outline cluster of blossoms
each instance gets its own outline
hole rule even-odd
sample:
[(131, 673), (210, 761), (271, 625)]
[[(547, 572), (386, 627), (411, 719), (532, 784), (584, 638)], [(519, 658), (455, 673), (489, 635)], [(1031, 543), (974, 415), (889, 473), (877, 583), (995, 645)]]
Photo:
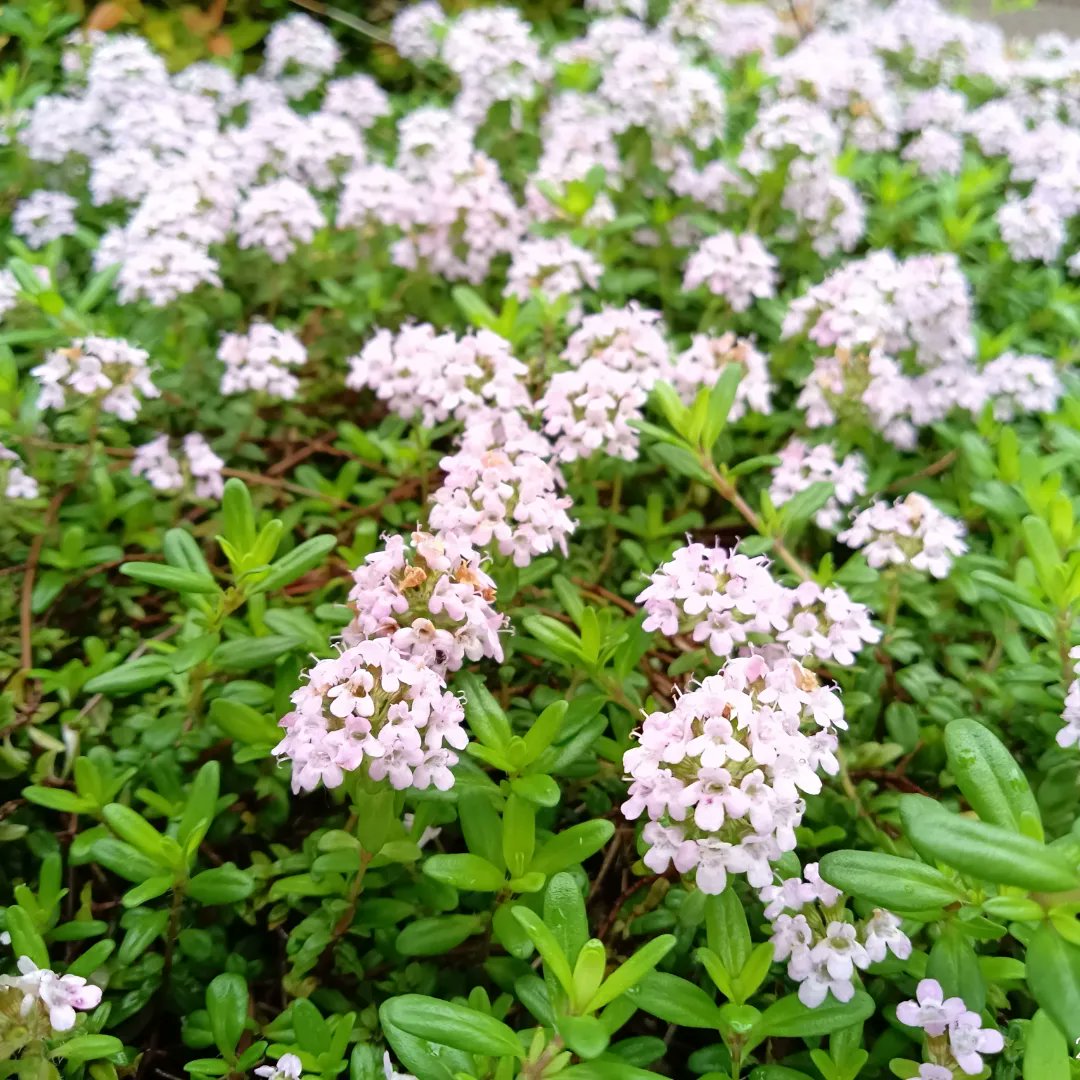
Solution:
[(890, 952), (899, 959), (907, 959), (912, 954), (912, 944), (901, 928), (901, 920), (887, 910), (877, 909), (869, 918), (857, 923), (851, 921), (844, 895), (821, 878), (816, 863), (806, 864), (802, 876), (767, 885), (759, 890), (759, 897), (765, 905), (765, 917), (769, 919), (775, 961), (787, 963), (788, 976), (798, 984), (798, 998), (811, 1009), (821, 1005), (830, 993), (837, 1001), (848, 1002), (854, 997), (856, 972), (884, 960)]
[(71, 1031), (77, 1020), (76, 1011), (86, 1011), (94, 1008), (101, 1002), (102, 990), (81, 977), (73, 975), (58, 975), (51, 970), (37, 967), (28, 956), (20, 956), (17, 962), (18, 976), (0, 975), (0, 1012), (4, 1012), (3, 1003), (6, 995), (11, 994), (13, 1000), (19, 994), (17, 1015), (27, 1027), (36, 1032), (38, 1037), (54, 1032)]
[(5, 500), (31, 500), (37, 498), (39, 491), (39, 485), (36, 479), (25, 471), (22, 461), (18, 454), (0, 443), (0, 487), (3, 491)]
[(193, 493), (195, 498), (217, 500), (223, 495), (224, 483), (222, 472), (225, 463), (213, 450), (201, 434), (193, 432), (184, 436), (182, 443), (183, 463), (171, 453), (168, 435), (162, 435), (136, 448), (131, 465), (132, 475), (145, 477), (156, 490), (168, 493), (180, 492), (185, 486), (185, 470), (194, 482)]
[(975, 1076), (982, 1074), (984, 1069), (983, 1055), (1002, 1052), (1005, 1040), (999, 1030), (982, 1028), (982, 1019), (978, 1013), (969, 1009), (961, 997), (946, 998), (940, 984), (935, 979), (923, 979), (918, 983), (915, 999), (900, 1003), (896, 1010), (897, 1019), (910, 1027), (920, 1028), (925, 1032), (927, 1053), (931, 1061), (920, 1066), (919, 1080), (954, 1080), (956, 1067), (966, 1075)]
[(321, 782), (330, 788), (342, 785), (346, 774), (362, 770), (374, 781), (386, 780), (395, 789), (436, 787), (445, 791), (454, 784), (450, 767), (458, 761), (454, 750), (463, 750), (468, 740), (463, 726), (464, 710), (458, 698), (445, 689), (444, 679), (436, 670), (402, 654), (389, 639), (385, 637), (361, 640), (336, 656), (318, 661), (306, 674), (307, 682), (291, 695), (294, 708), (279, 721), (286, 733), (273, 752), (292, 762), (292, 791), (311, 791)]
[(584, 290), (597, 288), (604, 268), (595, 257), (563, 236), (550, 239), (537, 238), (523, 241), (514, 253), (508, 273), (505, 294), (526, 302), (535, 290), (549, 304), (564, 296), (576, 296)]
[(569, 337), (561, 358), (570, 367), (580, 369), (589, 364), (599, 365), (611, 371), (629, 374), (646, 390), (667, 374), (671, 364), (670, 350), (661, 328), (659, 313), (633, 303), (622, 309), (608, 307), (598, 313), (586, 316)]
[(946, 515), (924, 496), (915, 491), (891, 504), (876, 501), (855, 516), (849, 528), (839, 534), (838, 539), (849, 546), (861, 550), (870, 566), (876, 569), (892, 565), (903, 566), (940, 578), (948, 576), (954, 558), (964, 554), (967, 550), (962, 523)]
[(764, 246), (757, 236), (747, 233), (739, 234), (725, 231), (710, 237), (692, 254), (686, 265), (684, 279), (684, 289), (691, 290), (704, 286), (711, 294), (724, 298), (734, 312), (746, 311), (755, 300), (771, 298), (776, 293), (778, 261)]
[(1063, 725), (1056, 735), (1056, 742), (1064, 748), (1080, 744), (1080, 646), (1074, 646), (1069, 653), (1069, 658), (1077, 662), (1073, 665), (1073, 677), (1069, 684), (1061, 717)]
[(867, 474), (865, 461), (859, 453), (851, 453), (839, 461), (832, 446), (826, 443), (810, 446), (799, 438), (793, 438), (778, 453), (780, 461), (773, 472), (768, 496), (775, 506), (781, 506), (815, 483), (829, 483), (833, 485), (833, 491), (826, 503), (815, 513), (814, 521), (822, 529), (834, 531), (841, 522), (845, 510), (866, 492)]
[(54, 350), (47, 354), (45, 361), (31, 370), (40, 385), (39, 406), (43, 409), (59, 409), (88, 400), (95, 402), (103, 411), (125, 421), (135, 420), (141, 406), (141, 398), (155, 398), (161, 394), (150, 377), (147, 352), (119, 339), (93, 336), (74, 340), (70, 347)]
[(216, 356), (226, 366), (221, 381), (221, 393), (229, 395), (253, 390), (286, 400), (294, 399), (299, 388), (299, 380), (291, 369), (303, 366), (307, 360), (307, 352), (301, 341), (291, 332), (279, 329), (263, 322), (254, 322), (246, 333), (228, 333), (223, 336)]
[(547, 440), (510, 414), (506, 421), (488, 425), (482, 424), (466, 431), (461, 447), (440, 462), (446, 477), (433, 496), (428, 516), (429, 527), (437, 533), (458, 536), (476, 549), (511, 557), (515, 565), (522, 568), (536, 557), (557, 550), (567, 555), (566, 539), (576, 526), (567, 513), (572, 501), (560, 493), (564, 485), (562, 474), (550, 460), (553, 450)]
[(716, 337), (698, 333), (693, 335), (689, 347), (677, 355), (669, 376), (676, 391), (688, 406), (692, 403), (701, 389), (714, 387), (728, 365), (735, 365), (743, 370), (728, 417), (731, 422), (739, 421), (749, 411), (766, 414), (772, 411), (771, 398), (772, 388), (767, 359), (751, 342), (729, 332)]
[(773, 881), (772, 863), (796, 847), (795, 832), (805, 809), (802, 794), (821, 791), (820, 771), (832, 775), (838, 770), (836, 728), (846, 727), (840, 697), (790, 656), (757, 654), (730, 660), (719, 672), (677, 698), (671, 710), (646, 715), (635, 746), (624, 754), (624, 766), (630, 777), (629, 797), (621, 810), (631, 821), (645, 813), (649, 819), (641, 834), (647, 848), (643, 861), (659, 874), (673, 864), (680, 873), (694, 871), (697, 887), (712, 895), (724, 891), (729, 873), (746, 875), (752, 886), (762, 888)]
[(637, 599), (646, 611), (644, 630), (657, 630), (669, 637), (688, 635), (693, 642), (705, 645), (716, 658), (724, 659), (748, 644), (780, 644), (789, 655), (848, 667), (855, 662), (855, 655), (866, 645), (880, 641), (880, 632), (872, 625), (867, 607), (852, 601), (840, 587), (823, 588), (812, 582), (804, 582), (792, 590), (775, 581), (764, 556), (752, 557), (695, 542), (677, 549), (670, 561), (660, 566)]
[(357, 356), (350, 358), (346, 385), (352, 389), (370, 388), (392, 411), (409, 420), (419, 415), (428, 426), (453, 418), (464, 422), (479, 419), (493, 410), (505, 414), (528, 408), (531, 402), (525, 383), (527, 368), (512, 355), (510, 344), (490, 330), (475, 331), (458, 338), (450, 332), (438, 333), (429, 323), (403, 327), (396, 335), (385, 329), (378, 331)]
[(37, 190), (17, 204), (12, 214), (12, 231), (26, 242), (29, 247), (37, 249), (56, 239), (73, 234), (76, 229), (75, 211), (78, 205), (76, 200), (65, 192), (45, 190)]
[(459, 669), (466, 658), (474, 662), (487, 657), (502, 661), (503, 654), (499, 636), (506, 621), (494, 608), (495, 584), (482, 569), (477, 555), (458, 534), (437, 535), (416, 531), (408, 545), (401, 535), (388, 538), (383, 549), (368, 556), (364, 564), (354, 571), (349, 603), (356, 615), (344, 633), (344, 641), (350, 645), (363, 639), (387, 640), (404, 658), (441, 674)]

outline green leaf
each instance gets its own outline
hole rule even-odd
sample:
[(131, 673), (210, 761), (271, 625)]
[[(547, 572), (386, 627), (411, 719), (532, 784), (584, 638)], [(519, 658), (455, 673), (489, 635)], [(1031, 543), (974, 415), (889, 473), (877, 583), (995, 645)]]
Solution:
[(509, 721), (501, 707), (480, 680), (471, 672), (462, 672), (456, 678), (457, 685), (464, 691), (466, 718), (471, 731), (486, 746), (505, 751), (512, 736), (512, 731)]
[(174, 884), (172, 875), (166, 874), (152, 877), (142, 882), (126, 892), (122, 898), (123, 906), (127, 908), (137, 908), (169, 891)]
[(127, 662), (112, 670), (93, 677), (85, 683), (83, 688), (86, 693), (100, 693), (108, 695), (133, 693), (159, 684), (169, 676), (172, 670), (169, 658), (164, 656), (143, 656)]
[(743, 904), (732, 886), (719, 894), (705, 897), (706, 928), (709, 947), (715, 953), (732, 977), (741, 971), (752, 951), (751, 937)]
[(989, 729), (972, 719), (957, 719), (947, 725), (945, 731), (945, 746), (950, 766), (957, 784), (971, 806), (983, 821), (1029, 835), (1038, 840), (1043, 836), (1038, 805), (1026, 777), (1013, 755)]
[(1066, 1036), (1069, 1046), (1075, 1046), (1080, 1038), (1080, 946), (1064, 940), (1048, 923), (1043, 923), (1036, 930), (1028, 946), (1026, 958), (1027, 981), (1031, 991), (1040, 1008), (1044, 1010)]
[(482, 329), (492, 329), (498, 322), (498, 317), (494, 311), (473, 288), (462, 285), (458, 285), (451, 288), (451, 296), (454, 302), (464, 317), (475, 326)]
[(559, 1080), (666, 1080), (663, 1075), (619, 1061), (591, 1061), (573, 1065), (558, 1073)]
[(228, 478), (224, 486), (222, 501), (222, 514), (223, 536), (241, 557), (248, 554), (254, 546), (256, 538), (256, 529), (254, 511), (250, 494), (243, 482), (237, 478)]
[(701, 438), (703, 448), (710, 452), (725, 427), (737, 394), (738, 387), (744, 375), (744, 367), (737, 362), (725, 365), (718, 380), (709, 392), (708, 403), (708, 416)]
[(935, 868), (913, 860), (878, 852), (844, 850), (825, 854), (819, 862), (819, 871), (825, 881), (846, 893), (898, 913), (931, 911), (949, 906), (964, 898), (964, 891)]
[(199, 768), (189, 790), (181, 819), (177, 829), (177, 841), (185, 847), (194, 835), (196, 846), (201, 843), (211, 822), (216, 815), (218, 798), (220, 787), (220, 767), (217, 761), (208, 761)]
[(430, 997), (409, 994), (388, 999), (379, 1009), (380, 1018), (384, 1024), (389, 1024), (419, 1038), (466, 1052), (496, 1057), (510, 1056), (520, 1061), (525, 1056), (516, 1034), (506, 1025), (495, 1019), (470, 1008)]
[(6, 908), (6, 928), (11, 937), (11, 946), (15, 956), (27, 956), (40, 969), (49, 968), (50, 964), (46, 945), (28, 913), (20, 906), (15, 905)]
[(194, 573), (212, 581), (212, 574), (199, 546), (194, 539), (185, 529), (173, 528), (166, 531), (163, 540), (163, 553), (169, 565)]
[(261, 713), (242, 702), (227, 698), (217, 698), (211, 703), (210, 714), (213, 721), (228, 735), (234, 739), (250, 745), (275, 745), (282, 738), (282, 730), (280, 726)]
[(456, 914), (417, 919), (405, 927), (396, 938), (395, 948), (405, 956), (435, 956), (442, 955), (459, 945), (469, 937), (482, 931), (485, 922), (479, 916)]
[(682, 1027), (718, 1029), (720, 1025), (720, 1016), (718, 1007), (704, 991), (692, 982), (674, 975), (655, 971), (646, 975), (638, 985), (627, 991), (627, 995), (638, 1008), (668, 1023)]
[(54, 810), (65, 813), (86, 813), (95, 809), (95, 804), (90, 800), (65, 789), (30, 785), (22, 790), (22, 796), (30, 802)]
[(986, 1003), (986, 984), (979, 966), (979, 960), (969, 939), (953, 924), (948, 924), (931, 949), (927, 964), (926, 977), (936, 980), (942, 987), (946, 997), (960, 996), (970, 1010), (981, 1013)]
[(589, 1016), (566, 1016), (557, 1018), (556, 1027), (569, 1049), (582, 1058), (589, 1059), (597, 1057), (606, 1050), (609, 1042), (609, 1036), (604, 1026), (599, 1019)]
[(536, 719), (528, 732), (524, 736), (525, 752), (525, 762), (530, 765), (554, 742), (562, 728), (569, 706), (567, 700), (558, 700), (545, 708)]
[(559, 873), (550, 879), (545, 892), (543, 906), (543, 918), (570, 965), (576, 964), (580, 952), (588, 938), (588, 925), (585, 904), (580, 887), (574, 877), (568, 873)]
[(502, 833), (503, 857), (511, 878), (519, 877), (529, 870), (535, 846), (535, 806), (517, 794), (512, 793), (507, 797), (503, 812)]
[(922, 856), (938, 860), (976, 879), (1015, 886), (1035, 891), (1066, 891), (1080, 886), (1080, 878), (1075, 867), (1064, 854), (1010, 830), (948, 812), (932, 799), (917, 795), (903, 795), (899, 801), (902, 822), (908, 837)]
[(586, 1007), (587, 1011), (596, 1011), (628, 991), (652, 971), (674, 946), (677, 940), (674, 935), (667, 934), (658, 937), (644, 945), (606, 979)]
[(466, 854), (433, 855), (424, 863), (423, 870), (429, 877), (461, 889), (488, 892), (499, 892), (505, 883), (505, 875), (500, 869), (478, 855)]
[(215, 582), (198, 573), (156, 563), (139, 561), (126, 563), (120, 567), (120, 571), (132, 579), (174, 590), (183, 594), (210, 595), (221, 591)]
[(1062, 584), (1061, 577), (1062, 559), (1047, 522), (1038, 517), (1030, 515), (1023, 519), (1021, 527), (1026, 549), (1035, 569), (1037, 578), (1046, 598), (1054, 604), (1058, 601)]
[(243, 1032), (248, 1012), (249, 996), (247, 984), (241, 975), (227, 972), (217, 975), (209, 984), (206, 991), (206, 1007), (215, 1044), (224, 1057), (230, 1061), (234, 1058), (237, 1045)]
[(93, 861), (129, 881), (137, 883), (161, 875), (161, 864), (146, 857), (129, 844), (109, 836), (96, 836), (79, 851), (80, 857), (76, 859), (73, 854), (73, 862), (79, 863)]
[(110, 803), (104, 809), (103, 814), (106, 822), (116, 835), (149, 859), (162, 866), (171, 868), (173, 863), (167, 851), (161, 834), (137, 812), (122, 804)]
[(268, 666), (281, 657), (302, 645), (302, 641), (296, 637), (285, 635), (267, 635), (260, 637), (241, 638), (223, 643), (212, 654), (211, 661), (217, 668), (235, 671), (249, 670)]
[(842, 1003), (830, 996), (819, 1006), (811, 1008), (803, 1004), (796, 995), (787, 995), (765, 1009), (755, 1027), (755, 1035), (762, 1037), (796, 1037), (805, 1038), (820, 1037), (867, 1020), (875, 1011), (873, 999), (865, 992), (857, 991), (850, 1002)]
[(1062, 1032), (1046, 1012), (1039, 1009), (1027, 1026), (1024, 1043), (1023, 1080), (1070, 1080), (1071, 1072), (1069, 1046)]
[(62, 1057), (72, 1064), (76, 1064), (86, 1061), (111, 1058), (123, 1051), (123, 1044), (120, 1039), (110, 1035), (88, 1034), (75, 1037), (50, 1050), (50, 1054)]
[(97, 942), (80, 955), (76, 960), (69, 964), (65, 973), (71, 975), (89, 979), (97, 969), (103, 965), (115, 949), (115, 943), (111, 940), (103, 940)]
[(615, 828), (613, 823), (604, 818), (579, 823), (561, 832), (539, 847), (532, 859), (529, 869), (549, 876), (583, 862), (605, 846), (614, 834)]
[(573, 976), (568, 958), (551, 930), (534, 912), (522, 906), (516, 906), (511, 909), (514, 917), (518, 921), (534, 944), (544, 963), (545, 971), (555, 977), (568, 997), (572, 997), (574, 990)]
[(545, 774), (535, 774), (512, 779), (510, 783), (511, 789), (518, 796), (538, 806), (549, 808), (557, 805), (561, 797), (561, 791), (557, 782), (552, 777)]
[(296, 546), (293, 550), (272, 563), (265, 577), (248, 590), (250, 595), (274, 591), (284, 587), (296, 580), (312, 569), (322, 564), (337, 544), (336, 536), (330, 535), (321, 535), (307, 540)]
[(254, 887), (252, 877), (240, 869), (231, 861), (220, 866), (212, 868), (195, 875), (190, 881), (188, 887), (188, 895), (200, 903), (208, 905), (234, 904), (250, 896)]

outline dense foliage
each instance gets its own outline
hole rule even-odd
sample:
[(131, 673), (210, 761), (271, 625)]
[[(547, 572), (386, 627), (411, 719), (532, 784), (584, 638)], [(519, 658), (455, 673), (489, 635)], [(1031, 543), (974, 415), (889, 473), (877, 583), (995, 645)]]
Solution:
[(137, 32), (100, 4), (87, 28), (45, 0), (0, 9), (6, 264), (0, 272), (0, 972), (0, 1077), (307, 1078), (845, 1080), (1068, 1079), (1080, 1030), (1080, 525), (1080, 394), (1073, 368), (1080, 324), (1080, 46), (1055, 34), (1022, 44), (925, 0), (768, 5), (714, 0), (588, 0), (584, 10), (443, 9), (430, 0), (384, 13), (274, 16), (145, 12)]

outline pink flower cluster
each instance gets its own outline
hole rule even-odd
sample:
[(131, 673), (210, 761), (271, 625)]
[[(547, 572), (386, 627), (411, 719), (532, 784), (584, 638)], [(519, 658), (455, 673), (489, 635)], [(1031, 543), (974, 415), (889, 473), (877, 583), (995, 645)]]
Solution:
[(828, 482), (834, 486), (833, 493), (825, 504), (815, 513), (814, 521), (820, 528), (831, 531), (839, 525), (845, 508), (866, 492), (867, 475), (865, 461), (859, 453), (851, 453), (838, 462), (834, 448), (826, 443), (811, 446), (798, 438), (793, 438), (779, 452), (780, 463), (774, 468), (769, 489), (769, 498), (775, 506), (781, 506), (815, 483)]
[(467, 745), (462, 702), (445, 688), (444, 680), (436, 670), (402, 654), (388, 637), (361, 640), (334, 657), (318, 661), (306, 674), (307, 681), (290, 697), (295, 708), (279, 721), (286, 733), (273, 752), (292, 762), (292, 791), (312, 791), (321, 781), (328, 789), (342, 785), (346, 774), (362, 771), (374, 781), (386, 780), (395, 789), (436, 787), (445, 791), (454, 784), (450, 767), (458, 761), (455, 751)]
[(670, 561), (660, 566), (636, 600), (646, 608), (645, 631), (658, 630), (667, 636), (689, 635), (693, 642), (703, 644), (719, 659), (730, 657), (745, 645), (779, 643), (789, 655), (849, 667), (865, 644), (877, 643), (881, 634), (871, 623), (868, 608), (852, 601), (840, 587), (822, 588), (813, 582), (804, 582), (792, 590), (779, 584), (770, 573), (768, 561), (762, 556), (753, 557), (693, 542), (677, 550)]
[(434, 532), (459, 537), (476, 549), (511, 557), (515, 565), (523, 568), (536, 557), (558, 549), (567, 556), (566, 539), (576, 526), (567, 513), (573, 502), (560, 492), (565, 484), (561, 472), (550, 460), (553, 451), (549, 442), (512, 414), (504, 421), (467, 430), (461, 447), (440, 462), (446, 477), (432, 497), (427, 524)]
[(41, 388), (38, 403), (41, 409), (57, 409), (76, 404), (81, 400), (93, 400), (105, 412), (125, 421), (134, 421), (141, 407), (140, 398), (156, 398), (161, 394), (151, 379), (148, 363), (149, 353), (120, 339), (91, 336), (73, 341), (72, 346), (48, 352), (44, 363), (33, 368), (31, 373), (38, 381)]
[(481, 568), (478, 554), (457, 534), (434, 535), (418, 531), (413, 533), (409, 544), (399, 535), (387, 538), (383, 549), (370, 555), (353, 574), (354, 583), (348, 601), (355, 614), (342, 639), (350, 645), (363, 639), (385, 639), (404, 657), (441, 675), (460, 668), (466, 658), (475, 661), (489, 657), (501, 662), (503, 655), (500, 637), (507, 620), (494, 609), (495, 583)]
[(671, 365), (670, 350), (660, 325), (660, 314), (632, 303), (622, 309), (607, 307), (598, 313), (585, 316), (569, 338), (562, 354), (563, 362), (578, 370), (590, 362), (602, 366), (613, 372), (629, 373), (645, 391), (650, 389), (657, 379), (665, 377)]
[(307, 351), (299, 339), (290, 331), (278, 329), (265, 322), (253, 322), (246, 334), (228, 333), (223, 336), (216, 356), (226, 367), (221, 382), (221, 393), (229, 395), (252, 390), (287, 400), (293, 399), (299, 390), (299, 380), (291, 369), (303, 366), (307, 360)]
[(28, 956), (20, 956), (17, 962), (19, 976), (0, 975), (0, 992), (12, 990), (22, 994), (19, 1011), (21, 1017), (36, 1028), (47, 1017), (49, 1027), (55, 1032), (70, 1031), (77, 1021), (76, 1010), (83, 1011), (95, 1008), (101, 1001), (102, 989), (89, 983), (85, 978), (73, 975), (58, 975), (51, 970), (37, 967)]
[(746, 311), (755, 300), (770, 298), (776, 294), (778, 261), (764, 246), (758, 237), (750, 233), (738, 233), (723, 231), (705, 240), (690, 257), (686, 265), (684, 277), (684, 288), (689, 291), (704, 286), (711, 294), (724, 298), (733, 312)]
[(184, 488), (184, 464), (188, 474), (194, 481), (194, 498), (215, 500), (220, 499), (224, 488), (223, 469), (224, 461), (214, 452), (201, 434), (193, 432), (184, 436), (182, 443), (185, 464), (172, 455), (168, 435), (162, 435), (136, 448), (130, 469), (134, 476), (144, 476), (156, 490), (171, 493), (179, 492)]
[(900, 1003), (896, 1010), (897, 1019), (903, 1024), (922, 1029), (927, 1035), (927, 1048), (933, 1061), (921, 1067), (920, 1077), (926, 1080), (954, 1080), (954, 1065), (967, 1075), (974, 1076), (982, 1074), (984, 1069), (983, 1054), (1000, 1053), (1004, 1047), (1004, 1038), (998, 1030), (982, 1028), (982, 1019), (978, 1013), (969, 1009), (961, 997), (946, 998), (940, 983), (933, 979), (923, 979), (918, 983), (915, 999)]
[(779, 962), (787, 961), (787, 974), (799, 984), (798, 995), (801, 1002), (812, 1009), (820, 1006), (830, 994), (839, 1002), (848, 1002), (854, 997), (856, 972), (884, 960), (890, 952), (900, 959), (906, 959), (912, 954), (912, 944), (901, 928), (901, 921), (888, 910), (876, 909), (869, 918), (857, 923), (851, 922), (843, 894), (820, 878), (816, 862), (804, 867), (802, 877), (786, 879), (777, 884), (770, 884), (759, 890), (759, 897), (765, 905), (765, 916), (770, 920), (774, 959)]
[(717, 337), (698, 333), (693, 335), (690, 346), (676, 357), (670, 378), (676, 390), (687, 405), (691, 405), (701, 388), (712, 389), (728, 365), (735, 364), (744, 369), (728, 419), (737, 422), (749, 411), (765, 414), (772, 412), (771, 399), (772, 386), (766, 357), (748, 340), (737, 337), (729, 331)]
[(527, 368), (512, 355), (510, 344), (494, 332), (485, 329), (465, 334), (459, 339), (449, 332), (438, 333), (429, 323), (404, 327), (395, 334), (382, 328), (349, 363), (346, 385), (352, 389), (370, 388), (390, 409), (407, 420), (419, 415), (428, 426), (453, 418), (465, 422), (475, 420), (492, 411), (507, 413), (530, 408), (531, 402), (526, 385)]
[(638, 457), (638, 432), (630, 423), (643, 419), (642, 407), (647, 399), (640, 372), (614, 369), (601, 359), (588, 359), (579, 367), (554, 374), (538, 404), (543, 417), (543, 432), (554, 439), (554, 454), (559, 461), (569, 462), (590, 457), (597, 453), (632, 461)]
[(845, 726), (840, 698), (792, 658), (754, 655), (728, 661), (718, 674), (706, 678), (694, 689), (679, 696), (670, 711), (646, 715), (636, 745), (623, 756), (631, 782), (622, 813), (632, 821), (645, 813), (649, 819), (641, 834), (648, 847), (643, 861), (654, 871), (662, 874), (672, 863), (681, 874), (694, 871), (697, 886), (709, 895), (724, 891), (729, 873), (746, 875), (751, 885), (760, 888), (773, 881), (772, 863), (796, 847), (795, 832), (804, 812), (803, 794), (821, 791), (820, 771), (833, 775), (838, 769), (834, 728)]
[(915, 491), (891, 504), (876, 501), (856, 516), (848, 529), (838, 535), (838, 539), (852, 548), (861, 549), (870, 567), (880, 568), (892, 565), (903, 566), (941, 578), (948, 576), (953, 560), (967, 551), (964, 525), (940, 511), (929, 499)]

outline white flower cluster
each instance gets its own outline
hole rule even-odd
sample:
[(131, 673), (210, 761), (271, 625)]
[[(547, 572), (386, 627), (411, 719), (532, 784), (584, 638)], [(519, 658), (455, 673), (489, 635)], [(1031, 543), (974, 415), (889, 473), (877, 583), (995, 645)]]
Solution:
[(493, 411), (502, 414), (528, 409), (531, 403), (526, 385), (527, 367), (513, 356), (508, 342), (488, 329), (471, 332), (459, 338), (449, 332), (439, 333), (429, 323), (403, 327), (396, 335), (385, 329), (378, 331), (359, 354), (350, 358), (346, 386), (352, 389), (370, 388), (391, 410), (407, 420), (419, 415), (425, 424), (431, 426), (451, 418), (466, 422), (481, 418)]
[(6, 500), (31, 500), (37, 498), (39, 493), (39, 485), (37, 480), (25, 471), (22, 460), (17, 453), (0, 444), (0, 483)]
[(673, 864), (680, 873), (694, 872), (697, 886), (709, 895), (724, 891), (729, 873), (745, 874), (752, 886), (762, 888), (773, 881), (772, 863), (796, 846), (795, 831), (805, 810), (802, 794), (821, 791), (820, 771), (834, 775), (838, 769), (834, 728), (845, 726), (840, 698), (793, 658), (753, 656), (729, 660), (718, 674), (705, 678), (696, 688), (679, 696), (670, 711), (646, 715), (636, 745), (624, 754), (624, 767), (630, 775), (629, 797), (621, 809), (629, 820), (648, 815), (641, 835), (648, 847), (643, 861), (658, 874)]
[(709, 292), (726, 300), (733, 312), (744, 312), (755, 300), (771, 298), (776, 293), (778, 261), (754, 234), (724, 231), (705, 240), (685, 264), (684, 289), (691, 290), (704, 286)]
[(915, 491), (891, 504), (876, 501), (855, 516), (850, 527), (837, 537), (841, 542), (862, 551), (870, 567), (905, 566), (938, 578), (947, 577), (955, 557), (963, 555), (967, 550), (962, 523), (944, 514), (926, 497)]
[(859, 453), (851, 453), (839, 461), (832, 446), (826, 443), (811, 446), (798, 438), (792, 438), (779, 452), (780, 463), (774, 469), (769, 490), (769, 498), (775, 506), (781, 506), (815, 483), (827, 482), (833, 484), (833, 492), (826, 503), (815, 513), (814, 521), (820, 528), (830, 531), (836, 530), (844, 515), (844, 510), (866, 492), (867, 474), (865, 461)]
[(536, 291), (549, 305), (564, 296), (575, 296), (587, 289), (597, 289), (603, 267), (593, 255), (563, 236), (549, 239), (530, 239), (522, 241), (514, 253), (507, 276), (505, 294), (526, 302)]
[(222, 472), (224, 461), (215, 453), (201, 434), (193, 432), (184, 436), (181, 444), (185, 463), (183, 464), (171, 453), (169, 437), (162, 435), (136, 448), (131, 465), (131, 471), (134, 476), (144, 476), (156, 490), (168, 493), (177, 493), (185, 487), (185, 464), (187, 472), (194, 482), (193, 493), (196, 499), (218, 500), (223, 493), (224, 483)]
[(576, 526), (567, 513), (572, 501), (560, 493), (564, 485), (563, 476), (551, 460), (553, 449), (548, 441), (511, 415), (505, 421), (468, 429), (459, 450), (443, 459), (444, 482), (432, 497), (427, 523), (436, 533), (460, 536), (476, 549), (511, 557), (515, 566), (524, 567), (536, 557), (557, 549), (567, 556), (567, 538)]
[(798, 995), (802, 1003), (812, 1008), (820, 1006), (830, 994), (839, 1002), (848, 1002), (854, 997), (856, 972), (884, 960), (890, 952), (900, 959), (906, 959), (912, 954), (912, 944), (901, 928), (901, 921), (889, 911), (878, 909), (868, 918), (858, 923), (851, 922), (843, 894), (820, 878), (817, 864), (811, 863), (804, 868), (802, 877), (787, 879), (760, 889), (759, 896), (765, 905), (765, 916), (771, 921), (771, 938), (776, 962), (786, 961), (788, 977), (799, 984)]
[(20, 956), (17, 961), (18, 976), (0, 975), (0, 994), (10, 990), (22, 994), (18, 1014), (37, 1031), (45, 1019), (53, 1032), (71, 1031), (77, 1020), (76, 1012), (94, 1009), (101, 1001), (102, 989), (89, 983), (85, 978), (73, 975), (58, 975), (47, 968), (39, 968), (28, 956)]
[(348, 602), (356, 615), (342, 636), (348, 645), (364, 639), (387, 639), (403, 657), (443, 675), (460, 668), (466, 659), (474, 661), (489, 657), (501, 662), (503, 654), (499, 635), (507, 621), (494, 609), (495, 583), (482, 569), (476, 552), (456, 533), (434, 535), (417, 530), (408, 545), (402, 536), (388, 537), (382, 550), (371, 554), (353, 574), (354, 583)]
[(763, 556), (752, 557), (695, 542), (677, 549), (670, 561), (659, 566), (637, 600), (646, 610), (645, 631), (657, 630), (669, 637), (688, 634), (692, 642), (705, 645), (716, 658), (726, 659), (746, 645), (778, 643), (791, 656), (844, 666), (854, 665), (856, 654), (866, 645), (880, 641), (880, 632), (871, 623), (868, 608), (852, 601), (840, 587), (822, 588), (813, 582), (804, 582), (792, 590), (775, 581)]
[(156, 398), (161, 394), (151, 379), (148, 363), (149, 353), (120, 339), (93, 336), (74, 340), (71, 346), (49, 352), (44, 362), (31, 370), (40, 385), (39, 406), (43, 409), (57, 409), (79, 404), (83, 401), (93, 401), (105, 412), (125, 421), (133, 421), (141, 408), (141, 398)]
[(301, 367), (307, 362), (307, 352), (301, 341), (290, 331), (282, 330), (263, 322), (254, 322), (245, 334), (237, 333), (224, 333), (216, 356), (226, 366), (221, 381), (221, 393), (229, 395), (252, 390), (287, 400), (294, 399), (299, 388), (299, 381), (292, 369)]
[(1080, 646), (1074, 646), (1069, 652), (1069, 657), (1074, 661), (1072, 673), (1073, 677), (1069, 684), (1061, 717), (1063, 725), (1056, 735), (1057, 744), (1064, 748), (1080, 744)]
[(12, 231), (25, 240), (28, 246), (35, 249), (43, 247), (51, 241), (74, 233), (77, 226), (74, 214), (78, 204), (76, 200), (65, 192), (44, 190), (38, 190), (18, 202), (12, 214), (11, 223)]

